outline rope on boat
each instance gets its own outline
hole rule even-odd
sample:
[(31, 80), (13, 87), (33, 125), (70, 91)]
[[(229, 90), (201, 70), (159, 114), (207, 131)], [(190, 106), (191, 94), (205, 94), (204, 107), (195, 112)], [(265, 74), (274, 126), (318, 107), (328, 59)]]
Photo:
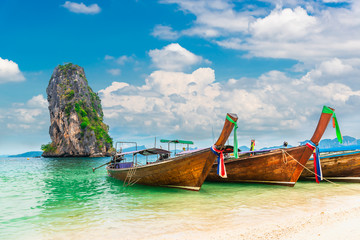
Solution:
[(123, 186), (131, 186), (133, 185), (140, 180), (140, 178), (132, 180), (134, 179), (131, 178), (135, 175), (136, 171), (136, 168), (134, 167), (132, 168), (128, 171), (128, 172), (123, 184)]
[[(308, 168), (302, 164), (290, 154), (283, 149), (279, 149), (282, 151), (283, 155), (287, 155), (286, 154), (289, 156), (305, 169), (311, 173), (315, 175), (316, 175), (316, 173), (312, 171)], [(324, 180), (338, 187), (340, 187), (340, 185), (343, 189), (344, 188), (348, 190), (354, 191), (358, 193), (358, 190), (353, 189), (346, 186), (335, 183), (329, 180), (324, 177), (323, 176), (323, 180)]]
[[(287, 155), (294, 160), (305, 169), (311, 173), (318, 176), (319, 178), (320, 176), (308, 168), (304, 165), (302, 164), (290, 154), (286, 151), (283, 149), (279, 149), (282, 151), (283, 157), (283, 161), (284, 161), (284, 157), (285, 155), (286, 163), (284, 162), (285, 164), (287, 163), (287, 159), (286, 155)], [(323, 176), (323, 180), (324, 180), (337, 186), (341, 186), (340, 185), (329, 180), (324, 177)]]
[[(288, 162), (286, 155), (286, 154), (284, 154), (285, 151), (282, 149), (281, 148), (282, 152), (282, 159), (284, 163), (285, 164), (289, 163)], [(290, 154), (286, 152), (288, 154), (290, 155)]]

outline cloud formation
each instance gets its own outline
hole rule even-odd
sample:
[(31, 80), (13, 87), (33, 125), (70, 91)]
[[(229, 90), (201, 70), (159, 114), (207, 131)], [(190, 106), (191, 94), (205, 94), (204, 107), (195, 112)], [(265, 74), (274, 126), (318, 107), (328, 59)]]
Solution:
[[(242, 33), (248, 31), (248, 24), (252, 17), (246, 8), (244, 11), (234, 11), (234, 6), (230, 1), (218, 0), (209, 1), (203, 0), (199, 0), (195, 1), (191, 0), (162, 0), (161, 3), (172, 4), (177, 4), (183, 12), (195, 14), (196, 18), (192, 27), (182, 30), (179, 35), (198, 36), (209, 38), (216, 37), (230, 33)], [(256, 14), (256, 11), (252, 11), (253, 14)]]
[[(360, 50), (360, 3), (356, 1), (341, 1), (329, 0), (322, 3), (314, 1), (270, 1), (262, 7), (249, 4), (226, 0), (205, 1), (181, 0), (162, 0), (161, 3), (168, 4), (176, 4), (183, 12), (192, 14), (196, 17), (188, 29), (172, 29), (169, 24), (166, 31), (159, 31), (155, 28), (153, 35), (160, 38), (185, 36), (197, 36), (202, 37), (225, 48), (246, 51), (248, 57), (285, 58), (297, 60), (311, 65), (333, 58), (346, 59), (357, 58)], [(323, 3), (340, 3), (347, 3), (334, 7)]]
[(178, 38), (179, 37), (179, 33), (175, 32), (171, 27), (162, 25), (156, 25), (152, 33), (153, 36), (161, 39), (170, 40), (174, 40)]
[(182, 47), (177, 43), (173, 43), (168, 45), (161, 49), (156, 49), (148, 51), (150, 56), (155, 67), (163, 70), (172, 71), (182, 71), (192, 66), (203, 62), (204, 61), (208, 63), (210, 62), (204, 59), (200, 56), (195, 55), (186, 49)]
[(121, 70), (117, 68), (113, 69), (108, 69), (107, 72), (114, 76), (117, 76), (121, 74)]
[(0, 109), (3, 117), (0, 121), (3, 121), (0, 128), (1, 132), (5, 134), (10, 131), (22, 132), (23, 131), (35, 132), (39, 130), (49, 126), (48, 102), (47, 101), (42, 94), (34, 96), (25, 103), (15, 103), (7, 109)]
[(92, 4), (88, 6), (81, 2), (82, 3), (77, 3), (69, 1), (66, 1), (62, 6), (70, 11), (75, 13), (88, 14), (98, 14), (101, 10), (101, 8), (97, 5), (99, 4)]
[(126, 63), (134, 61), (134, 55), (132, 56), (123, 55), (119, 57), (116, 58), (116, 57), (109, 55), (105, 55), (104, 59), (108, 61), (114, 61), (116, 64), (123, 65)]
[(42, 94), (40, 94), (38, 95), (33, 97), (27, 102), (27, 106), (31, 107), (32, 108), (46, 109), (48, 107), (48, 103), (47, 98), (46, 100)]
[(20, 70), (17, 63), (7, 59), (2, 59), (0, 56), (0, 85), (1, 83), (12, 82), (18, 82), (26, 80), (23, 74)]
[[(337, 76), (338, 71), (329, 71), (325, 65), (333, 63), (337, 67), (345, 64), (335, 59), (333, 61), (325, 62), (317, 69), (310, 71), (302, 77), (298, 78), (289, 77), (285, 73), (277, 71), (270, 71), (255, 79), (244, 78), (238, 79), (231, 79), (223, 83), (216, 81), (214, 69), (208, 68), (200, 68), (191, 73), (174, 72), (161, 70), (153, 72), (147, 77), (144, 85), (136, 86), (121, 82), (113, 82), (111, 86), (99, 91), (103, 106), (106, 120), (111, 126), (121, 128), (125, 136), (127, 131), (136, 134), (144, 134), (155, 135), (167, 128), (166, 134), (172, 134), (180, 137), (202, 139), (211, 137), (211, 128), (220, 129), (227, 112), (238, 113), (241, 138), (263, 136), (264, 132), (274, 132), (267, 138), (278, 139), (285, 135), (302, 129), (301, 134), (292, 134), (296, 142), (311, 137), (316, 125), (322, 106), (327, 105), (339, 108), (343, 111), (352, 111), (360, 102), (360, 90), (356, 90), (343, 83), (316, 84), (324, 77)], [(312, 71), (318, 71), (318, 76), (311, 75)], [(348, 71), (356, 71), (344, 67)], [(299, 139), (299, 135), (304, 137)], [(274, 144), (270, 140), (269, 144)]]

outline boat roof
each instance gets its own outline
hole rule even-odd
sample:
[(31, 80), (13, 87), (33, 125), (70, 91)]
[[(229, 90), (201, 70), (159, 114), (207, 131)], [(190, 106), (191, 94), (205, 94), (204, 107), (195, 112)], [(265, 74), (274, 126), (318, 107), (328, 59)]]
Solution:
[(134, 155), (139, 154), (146, 156), (150, 155), (163, 154), (169, 154), (172, 152), (159, 148), (147, 148), (149, 149), (135, 150), (137, 151), (124, 152), (118, 153), (115, 155), (120, 156), (132, 154)]
[(176, 139), (177, 140), (171, 140), (161, 139), (160, 142), (163, 143), (174, 143), (189, 144), (194, 144), (193, 141), (180, 140)]

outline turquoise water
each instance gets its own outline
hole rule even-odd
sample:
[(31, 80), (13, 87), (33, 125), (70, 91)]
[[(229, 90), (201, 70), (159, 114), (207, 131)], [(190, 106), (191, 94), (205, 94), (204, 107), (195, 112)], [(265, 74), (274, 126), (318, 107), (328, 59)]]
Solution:
[(104, 167), (93, 173), (92, 168), (107, 162), (109, 158), (50, 159), (40, 158), (2, 158), (0, 162), (0, 239), (89, 239), (89, 235), (94, 239), (142, 239), (166, 237), (163, 239), (180, 238), (188, 237), (192, 234), (213, 231), (220, 228), (229, 229), (236, 227), (248, 228), (259, 223), (269, 223), (280, 217), (289, 215), (289, 210), (293, 216), (301, 216), (316, 209), (336, 206), (343, 201), (354, 200), (360, 192), (360, 184), (345, 184), (335, 185), (327, 183), (298, 182), (294, 188), (255, 184), (205, 183), (199, 192), (187, 191), (176, 189), (135, 185), (130, 187), (124, 187), (122, 182), (108, 177)]

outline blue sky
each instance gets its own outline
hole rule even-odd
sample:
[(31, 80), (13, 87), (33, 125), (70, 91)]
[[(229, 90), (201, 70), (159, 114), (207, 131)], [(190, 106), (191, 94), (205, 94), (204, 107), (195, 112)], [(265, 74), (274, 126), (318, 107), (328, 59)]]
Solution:
[[(70, 62), (84, 67), (90, 86), (101, 96), (106, 123), (110, 126), (110, 133), (114, 140), (134, 140), (144, 144), (152, 144), (154, 136), (161, 138), (178, 138), (192, 140), (199, 146), (207, 146), (213, 142), (212, 135), (217, 135), (227, 111), (239, 114), (238, 137), (241, 145), (249, 145), (251, 137), (256, 139), (257, 147), (279, 145), (285, 140), (294, 145), (312, 136), (323, 104), (335, 107), (343, 134), (359, 138), (360, 133), (358, 108), (360, 101), (360, 3), (347, 0), (300, 1), (290, 0), (274, 1), (178, 0), (135, 0), (49, 1), (1, 0), (0, 5), (1, 38), (0, 46), (0, 154), (10, 154), (39, 149), (41, 144), (50, 142), (48, 130), (50, 124), (46, 98), (46, 88), (54, 68), (59, 64)], [(324, 137), (335, 138), (334, 130), (329, 128)]]

